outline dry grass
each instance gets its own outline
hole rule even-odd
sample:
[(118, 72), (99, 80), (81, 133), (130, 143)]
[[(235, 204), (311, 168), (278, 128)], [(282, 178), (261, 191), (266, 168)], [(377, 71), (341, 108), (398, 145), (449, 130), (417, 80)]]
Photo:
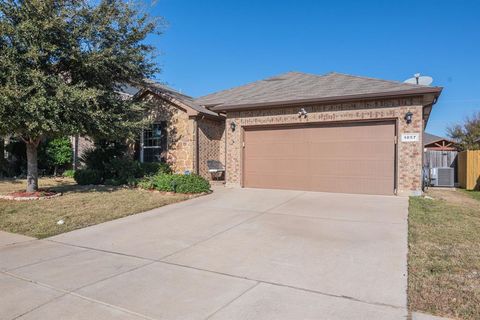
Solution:
[(464, 191), (440, 190), (429, 189), (428, 195), (434, 200), (417, 197), (410, 199), (409, 218), (409, 308), (414, 311), (421, 311), (437, 315), (465, 319), (480, 319), (480, 200), (479, 193), (468, 194)]
[(480, 201), (480, 191), (474, 191), (460, 190), (463, 192), (468, 196), (479, 201)]
[[(158, 207), (188, 199), (187, 195), (167, 195), (155, 192), (117, 187), (95, 186), (77, 186), (72, 179), (47, 179), (40, 179), (40, 188), (49, 187), (64, 194), (60, 197), (47, 200), (23, 201), (16, 201), (0, 200), (0, 230), (41, 238), (47, 237), (126, 216), (145, 211)], [(26, 181), (12, 180), (0, 180), (0, 194), (24, 189)], [(57, 225), (56, 222), (61, 219), (66, 222), (62, 225)]]

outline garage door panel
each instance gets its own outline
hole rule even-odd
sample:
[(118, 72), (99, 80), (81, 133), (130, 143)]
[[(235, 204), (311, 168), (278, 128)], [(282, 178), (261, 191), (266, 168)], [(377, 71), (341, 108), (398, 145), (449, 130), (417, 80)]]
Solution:
[(298, 172), (298, 167), (304, 167), (310, 165), (310, 160), (305, 158), (276, 158), (278, 159), (271, 158), (261, 159), (259, 158), (249, 159), (249, 164), (245, 171), (246, 175), (244, 176), (248, 176), (251, 174), (258, 174), (264, 172), (273, 174), (292, 173)]
[(310, 126), (252, 130), (245, 130), (244, 169), (244, 186), (249, 187), (290, 189), (335, 192), (381, 194), (393, 194), (394, 180), (395, 148), (394, 144), (395, 126), (394, 122), (383, 123), (369, 123), (322, 126)]
[(308, 151), (308, 146), (304, 144), (296, 143), (275, 143), (264, 142), (257, 144), (249, 145), (249, 151), (252, 158), (261, 159), (294, 158), (302, 158)]
[(279, 174), (275, 173), (268, 173), (256, 172), (255, 174), (249, 175), (245, 182), (249, 187), (254, 188), (265, 188), (265, 181), (269, 181), (270, 184), (268, 188), (275, 189), (281, 189), (304, 190), (308, 190), (311, 188), (305, 185), (305, 181), (304, 178), (294, 173), (287, 173), (283, 172)]
[(354, 160), (346, 159), (330, 158), (328, 159), (322, 159), (312, 160), (310, 167), (310, 173), (314, 175), (318, 175), (333, 176), (337, 177), (341, 176), (350, 177), (358, 177), (365, 176), (369, 177), (376, 176), (390, 176), (392, 163), (391, 161), (387, 161), (371, 159), (367, 159), (363, 162), (362, 159)]

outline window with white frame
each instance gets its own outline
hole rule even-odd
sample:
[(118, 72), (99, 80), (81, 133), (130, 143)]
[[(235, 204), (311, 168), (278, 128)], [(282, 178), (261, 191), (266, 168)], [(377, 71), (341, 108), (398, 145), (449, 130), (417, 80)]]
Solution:
[(165, 153), (167, 150), (167, 138), (166, 121), (161, 122), (152, 124), (148, 129), (144, 129), (142, 134), (140, 156), (141, 162), (165, 162)]

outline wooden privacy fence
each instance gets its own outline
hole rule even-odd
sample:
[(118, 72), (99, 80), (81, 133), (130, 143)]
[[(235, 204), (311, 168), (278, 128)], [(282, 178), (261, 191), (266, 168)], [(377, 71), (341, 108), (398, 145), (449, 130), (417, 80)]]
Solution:
[(459, 181), (458, 180), (457, 176), (457, 159), (458, 151), (448, 151), (430, 150), (426, 150), (424, 154), (424, 159), (423, 157), (424, 164), (424, 168), (428, 168), (428, 169), (440, 167), (445, 168), (445, 167), (454, 168), (454, 172), (455, 182)]
[(458, 153), (458, 177), (460, 186), (468, 190), (480, 190), (480, 150), (469, 150)]

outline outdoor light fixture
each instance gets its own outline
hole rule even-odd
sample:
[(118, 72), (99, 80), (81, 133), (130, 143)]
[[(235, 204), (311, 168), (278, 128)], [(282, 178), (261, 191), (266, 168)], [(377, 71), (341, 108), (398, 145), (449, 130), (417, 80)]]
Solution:
[(409, 124), (412, 122), (413, 113), (409, 111), (405, 114), (404, 120), (405, 118), (406, 123)]
[(298, 117), (302, 117), (302, 116), (306, 118), (308, 113), (307, 112), (304, 108), (301, 108), (299, 112), (298, 113)]
[(236, 127), (236, 124), (233, 120), (230, 124), (230, 127), (232, 131), (235, 131)]

